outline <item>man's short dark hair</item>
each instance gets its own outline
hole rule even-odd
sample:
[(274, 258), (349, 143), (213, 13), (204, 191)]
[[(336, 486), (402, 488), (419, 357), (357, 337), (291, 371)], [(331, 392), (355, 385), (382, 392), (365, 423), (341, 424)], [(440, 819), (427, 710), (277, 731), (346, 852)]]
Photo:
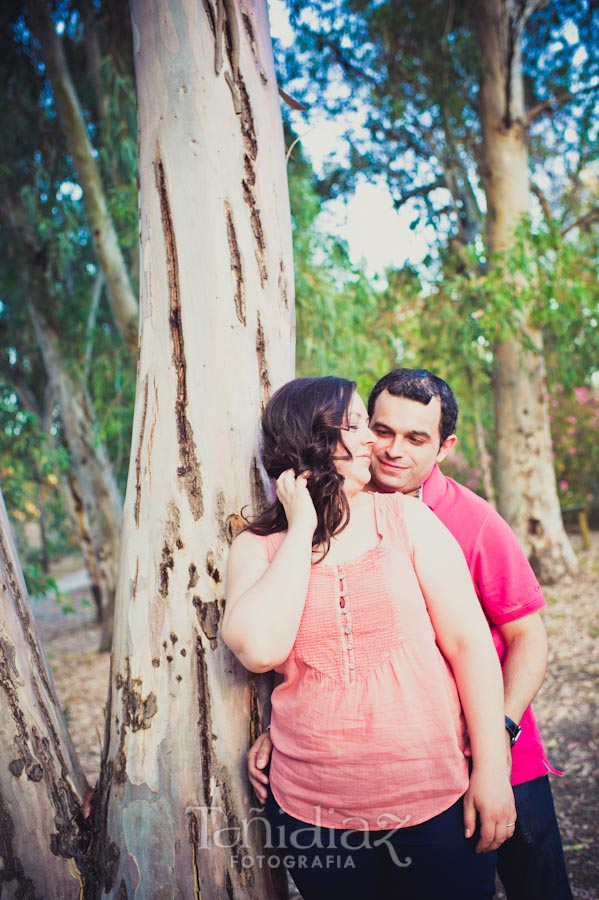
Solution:
[(402, 397), (428, 405), (433, 396), (439, 397), (441, 407), (440, 430), (440, 444), (443, 444), (447, 437), (456, 432), (458, 413), (458, 406), (454, 393), (446, 382), (442, 379), (425, 369), (398, 368), (390, 372), (377, 382), (371, 392), (368, 401), (368, 414), (372, 418), (377, 397), (386, 390), (393, 396)]

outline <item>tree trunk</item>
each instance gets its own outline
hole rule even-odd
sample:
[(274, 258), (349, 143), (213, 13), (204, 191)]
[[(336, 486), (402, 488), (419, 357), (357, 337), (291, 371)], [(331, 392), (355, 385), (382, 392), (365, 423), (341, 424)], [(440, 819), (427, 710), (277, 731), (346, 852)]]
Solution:
[(38, 524), (40, 540), (40, 546), (41, 558), (40, 563), (42, 572), (47, 576), (50, 571), (50, 556), (46, 523), (45, 500), (43, 493), (43, 484), (41, 472), (36, 467), (33, 473), (34, 482), (35, 484), (36, 504), (38, 511)]
[(477, 449), (481, 467), (483, 488), (486, 499), (493, 508), (496, 508), (496, 502), (492, 470), (490, 463), (490, 455), (488, 451), (484, 429), (478, 411), (474, 410), (476, 442)]
[[(496, 432), (498, 507), (517, 535), (542, 582), (553, 582), (576, 568), (576, 559), (562, 524), (552, 455), (542, 337), (523, 312), (520, 322), (521, 336), (510, 336), (495, 347), (494, 379)], [(528, 151), (521, 63), (521, 37), (527, 12), (526, 5), (512, 0), (476, 0), (476, 28), (482, 63), (479, 108), (483, 135), (484, 167), (483, 176), (488, 208), (487, 221), (489, 253), (493, 265), (493, 254), (510, 249), (516, 227), (528, 213), (529, 193)]]
[(497, 508), (491, 461), (491, 456), (488, 451), (487, 440), (482, 418), (479, 397), (481, 389), (474, 371), (467, 363), (464, 370), (466, 375), (468, 387), (468, 402), (474, 422), (476, 446), (481, 473), (484, 496), (493, 508)]
[(97, 162), (94, 157), (76, 92), (65, 57), (61, 41), (56, 33), (47, 0), (28, 0), (33, 30), (40, 42), (48, 75), (67, 145), (84, 192), (84, 201), (89, 221), (90, 230), (100, 265), (105, 275), (107, 292), (115, 321), (123, 339), (133, 354), (137, 353), (138, 333), (138, 304), (131, 288), (129, 277), (112, 220), (108, 209)]
[[(65, 498), (74, 523), (90, 584), (90, 589), (96, 612), (96, 622), (100, 624), (104, 621), (105, 606), (109, 606), (111, 610), (110, 619), (113, 624), (114, 617), (114, 599), (116, 591), (116, 581), (110, 590), (103, 589), (101, 569), (98, 565), (91, 531), (87, 517), (86, 508), (78, 481), (77, 473), (74, 466), (70, 466), (68, 474), (68, 492), (65, 490)], [(102, 633), (99, 651), (110, 650), (112, 639), (112, 633)]]
[(266, 495), (255, 454), (259, 414), (273, 387), (293, 376), (293, 315), (291, 237), (283, 137), (265, 0), (188, 3), (178, 0), (155, 4), (134, 0), (132, 7), (140, 132), (141, 272), (141, 338), (136, 405), (116, 611), (108, 746), (101, 777), (100, 801), (107, 830), (95, 852), (98, 885), (110, 898), (272, 898), (284, 889), (282, 877), (256, 856), (261, 841), (247, 783), (244, 758), (252, 732), (260, 725), (257, 683), (222, 645), (219, 630), (225, 600), (223, 580), (228, 544), (242, 509), (256, 508)]
[(87, 783), (75, 756), (35, 627), (3, 500), (0, 493), (0, 572), (2, 588), (2, 633), (0, 639), (0, 827), (0, 893), (3, 897), (44, 898), (51, 900), (78, 900), (81, 890), (83, 862), (80, 839), (83, 822), (79, 803), (87, 791)]
[[(119, 557), (122, 509), (121, 499), (104, 446), (96, 438), (91, 404), (84, 388), (68, 371), (62, 359), (56, 336), (31, 304), (30, 314), (47, 375), (58, 404), (72, 471), (70, 486), (74, 509), (83, 551), (92, 583), (99, 592), (102, 615), (100, 650), (109, 652), (112, 642), (114, 606)], [(98, 606), (98, 597), (94, 593), (94, 600)]]

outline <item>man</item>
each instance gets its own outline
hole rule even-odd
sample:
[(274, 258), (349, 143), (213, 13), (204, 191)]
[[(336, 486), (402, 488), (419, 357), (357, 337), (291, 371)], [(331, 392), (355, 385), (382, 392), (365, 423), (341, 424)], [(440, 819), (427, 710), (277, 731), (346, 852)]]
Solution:
[[(547, 661), (546, 633), (539, 611), (545, 604), (539, 584), (512, 530), (489, 504), (463, 486), (442, 474), (438, 466), (455, 444), (458, 409), (454, 394), (443, 380), (422, 369), (396, 369), (377, 382), (369, 398), (370, 427), (377, 439), (373, 449), (370, 489), (382, 492), (398, 491), (418, 497), (430, 507), (459, 542), (464, 552), (479, 599), (485, 612), (502, 665), (504, 680), (506, 727), (506, 748), (512, 768), (512, 781), (518, 817), (514, 836), (499, 849), (498, 871), (510, 900), (572, 900), (548, 776), (550, 767), (530, 705), (542, 683)], [(265, 801), (268, 778), (265, 772), (272, 746), (266, 733), (255, 742), (248, 755), (249, 777), (260, 800)]]

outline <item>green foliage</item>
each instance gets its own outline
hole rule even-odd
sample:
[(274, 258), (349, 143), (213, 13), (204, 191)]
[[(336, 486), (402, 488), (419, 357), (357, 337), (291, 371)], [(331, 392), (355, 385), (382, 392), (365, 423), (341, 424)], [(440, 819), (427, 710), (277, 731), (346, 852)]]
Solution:
[[(27, 523), (44, 520), (46, 540), (42, 549), (26, 546), (25, 558), (33, 567), (46, 563), (45, 555), (59, 556), (73, 548), (73, 531), (62, 498), (70, 463), (62, 442), (61, 424), (48, 392), (48, 379), (27, 310), (31, 301), (58, 338), (70, 376), (85, 386), (91, 398), (96, 424), (95, 440), (103, 442), (122, 490), (126, 481), (135, 384), (135, 364), (119, 336), (103, 290), (97, 298), (98, 271), (78, 178), (65, 144), (37, 44), (32, 38), (21, 4), (7, 4), (0, 17), (4, 51), (1, 59), (3, 126), (0, 142), (0, 188), (4, 194), (0, 217), (0, 466), (8, 474), (2, 485), (21, 543), (26, 545)], [(84, 119), (99, 161), (109, 207), (124, 251), (130, 251), (135, 283), (137, 276), (137, 185), (136, 114), (129, 18), (115, 0), (84, 5), (74, 1), (59, 4), (54, 20), (64, 22), (63, 45), (82, 107)], [(100, 66), (94, 69), (90, 37), (100, 52)], [(46, 477), (43, 459), (49, 460), (53, 481)]]
[(432, 222), (438, 235), (425, 272), (423, 267), (407, 290), (408, 272), (389, 273), (389, 289), (399, 306), (394, 323), (395, 346), (403, 365), (424, 365), (450, 380), (458, 395), (463, 413), (461, 430), (464, 466), (475, 472), (478, 451), (473, 423), (489, 434), (492, 429), (491, 373), (495, 343), (513, 334), (526, 344), (528, 327), (542, 330), (548, 371), (569, 387), (587, 383), (598, 367), (596, 271), (598, 259), (597, 212), (598, 207), (597, 172), (599, 73), (599, 9), (581, 0), (540, 4), (528, 21), (522, 40), (526, 103), (533, 113), (529, 129), (532, 184), (540, 202), (532, 207), (530, 219), (520, 224), (511, 250), (489, 261), (483, 239), (485, 216), (481, 171), (481, 130), (478, 112), (478, 89), (481, 65), (474, 35), (475, 4), (434, 0), (430, 3), (351, 0), (322, 0), (309, 6), (296, 0), (287, 0), (296, 37), (288, 51), (277, 54), (285, 88), (302, 101), (346, 123), (346, 138), (317, 189), (326, 197), (349, 191), (359, 178), (385, 178), (397, 208), (409, 204), (415, 229)]
[[(42, 569), (48, 558), (61, 557), (73, 551), (74, 547), (70, 533), (63, 524), (68, 517), (63, 495), (59, 488), (68, 470), (68, 457), (64, 448), (55, 446), (41, 427), (37, 416), (19, 406), (16, 396), (10, 389), (4, 388), (0, 394), (0, 473), (5, 504), (14, 527), (28, 584), (37, 583), (37, 571)], [(30, 528), (41, 535), (40, 525), (44, 531), (42, 544), (30, 539)]]
[(360, 392), (366, 397), (377, 378), (394, 365), (397, 357), (395, 345), (395, 311), (398, 300), (378, 287), (368, 278), (362, 267), (352, 264), (346, 243), (320, 231), (318, 218), (321, 211), (321, 201), (314, 188), (315, 174), (296, 143), (289, 166), (289, 188), (293, 224), (297, 330), (297, 375), (323, 375), (333, 373), (356, 380)]

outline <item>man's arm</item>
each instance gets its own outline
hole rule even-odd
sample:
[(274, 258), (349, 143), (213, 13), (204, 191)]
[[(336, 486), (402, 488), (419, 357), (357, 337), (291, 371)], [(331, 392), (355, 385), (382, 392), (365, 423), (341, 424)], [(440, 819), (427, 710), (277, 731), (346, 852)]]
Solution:
[(249, 779), (252, 786), (259, 801), (264, 804), (267, 798), (269, 778), (265, 771), (270, 761), (270, 757), (272, 752), (272, 743), (270, 737), (269, 731), (264, 731), (257, 739), (248, 752), (247, 757)]
[[(536, 695), (542, 684), (545, 676), (548, 655), (546, 631), (540, 613), (536, 611), (507, 623), (496, 626), (505, 644), (505, 652), (502, 665), (504, 686), (505, 714), (518, 723)], [(506, 737), (509, 747), (509, 736), (506, 731)]]
[[(481, 604), (489, 622), (497, 631), (503, 643), (502, 666), (506, 715), (515, 722), (519, 722), (536, 695), (544, 679), (547, 663), (547, 638), (540, 612), (545, 603), (538, 581), (513, 531), (495, 510), (489, 508), (477, 536), (475, 552), (471, 558), (471, 572)], [(506, 743), (509, 748), (509, 736), (506, 730)]]

